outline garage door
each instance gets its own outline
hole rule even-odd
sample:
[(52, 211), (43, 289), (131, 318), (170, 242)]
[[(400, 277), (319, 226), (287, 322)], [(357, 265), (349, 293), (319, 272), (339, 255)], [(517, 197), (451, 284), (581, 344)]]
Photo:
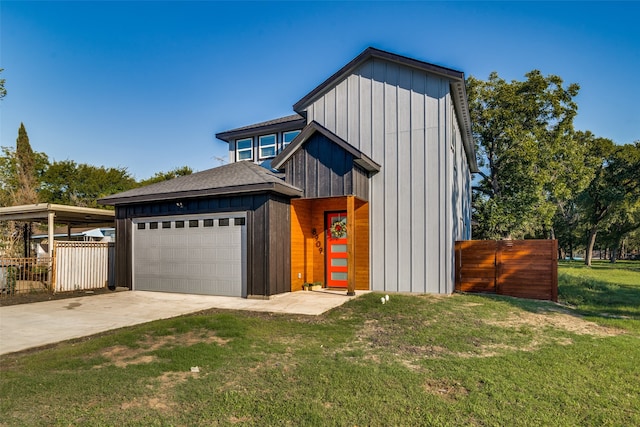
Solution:
[(172, 217), (141, 218), (133, 220), (133, 289), (144, 290), (228, 296), (246, 296), (246, 214), (243, 212), (208, 215)]

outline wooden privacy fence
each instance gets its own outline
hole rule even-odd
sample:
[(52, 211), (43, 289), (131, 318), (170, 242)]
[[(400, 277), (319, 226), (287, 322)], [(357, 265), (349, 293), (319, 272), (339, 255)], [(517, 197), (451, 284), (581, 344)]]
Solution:
[(502, 241), (457, 241), (455, 247), (455, 291), (472, 292), (485, 292), (524, 298), (550, 300), (557, 302), (558, 292), (557, 259), (557, 240), (506, 240)]
[(102, 288), (109, 286), (114, 287), (114, 276), (115, 244), (99, 242), (55, 242), (53, 291), (58, 292)]

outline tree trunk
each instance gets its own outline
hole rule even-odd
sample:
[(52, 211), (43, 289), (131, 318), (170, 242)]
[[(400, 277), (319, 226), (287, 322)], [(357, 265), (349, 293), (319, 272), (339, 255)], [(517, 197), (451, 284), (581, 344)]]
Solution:
[(592, 226), (589, 232), (587, 250), (585, 256), (585, 265), (590, 266), (591, 266), (592, 260), (592, 256), (593, 248), (595, 243), (597, 232), (598, 231), (596, 226)]

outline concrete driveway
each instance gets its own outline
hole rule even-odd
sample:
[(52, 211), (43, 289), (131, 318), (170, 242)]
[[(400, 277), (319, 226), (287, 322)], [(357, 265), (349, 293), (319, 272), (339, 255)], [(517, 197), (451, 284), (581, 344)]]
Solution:
[[(213, 308), (310, 315), (319, 315), (354, 298), (346, 296), (345, 292), (318, 291), (285, 293), (266, 300), (139, 291), (125, 291), (112, 293), (51, 301), (0, 307), (0, 355), (11, 353), (76, 338), (88, 336), (106, 331), (162, 319), (169, 318)], [(356, 297), (364, 292), (358, 291)]]

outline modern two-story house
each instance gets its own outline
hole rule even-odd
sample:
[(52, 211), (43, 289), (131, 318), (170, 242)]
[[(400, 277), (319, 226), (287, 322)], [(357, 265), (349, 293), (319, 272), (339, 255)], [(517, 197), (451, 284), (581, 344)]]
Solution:
[(218, 133), (216, 137), (228, 143), (230, 164), (107, 197), (100, 202), (116, 206), (118, 284), (136, 289), (257, 297), (268, 297), (279, 293), (301, 290), (304, 282), (321, 282), (327, 287), (347, 290), (364, 289), (389, 292), (452, 293), (454, 286), (454, 242), (471, 238), (471, 175), (477, 168), (463, 73), (458, 71), (372, 48), (367, 49), (293, 105), (293, 115)]

